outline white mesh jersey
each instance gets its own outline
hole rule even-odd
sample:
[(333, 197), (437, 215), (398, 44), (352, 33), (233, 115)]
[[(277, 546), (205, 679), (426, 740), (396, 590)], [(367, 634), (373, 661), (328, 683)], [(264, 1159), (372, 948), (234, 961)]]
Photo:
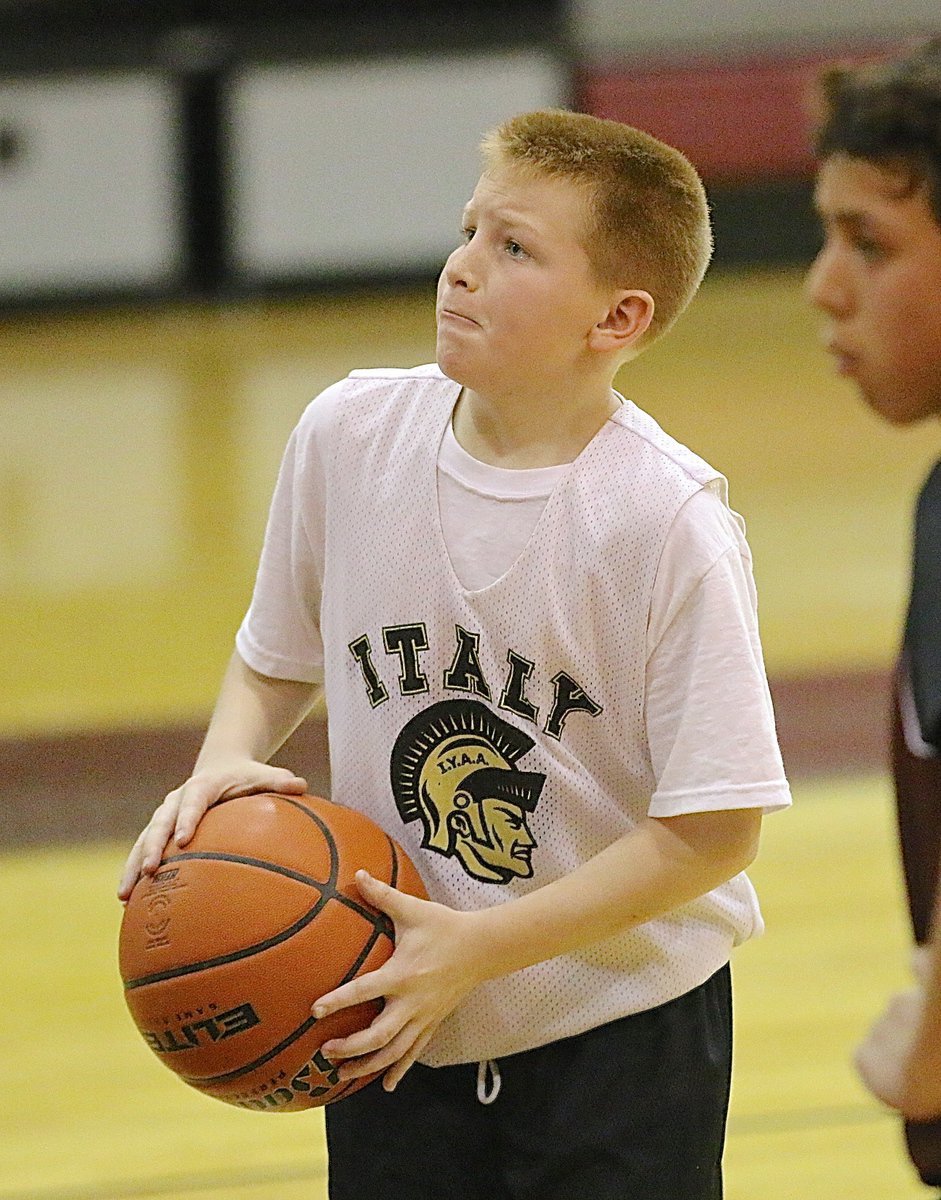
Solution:
[[(236, 640), (240, 655), (257, 671), (279, 677), (326, 682), (333, 799), (367, 813), (411, 853), (433, 899), (464, 910), (510, 901), (571, 871), (650, 815), (740, 807), (781, 808), (789, 803), (756, 636), (746, 627), (735, 645), (706, 647), (703, 662), (746, 664), (716, 712), (699, 668), (685, 672), (678, 695), (663, 701), (665, 682), (649, 676), (657, 657), (649, 633), (682, 627), (694, 658), (700, 586), (715, 565), (738, 557), (720, 545), (690, 577), (670, 567), (670, 587), (655, 586), (667, 537), (690, 498), (709, 488), (725, 510), (725, 480), (628, 402), (606, 423), (553, 490), (523, 550), (501, 577), (477, 591), (462, 587), (451, 565), (441, 527), (436, 476), (438, 451), (461, 388), (434, 367), (355, 372), (312, 402), (289, 442), (274, 498), (253, 600)], [(421, 1058), (430, 1066), (503, 1057), (663, 1003), (699, 985), (727, 961), (732, 947), (763, 928), (754, 890), (744, 873), (688, 905), (612, 938), (482, 985), (443, 1024)], [(678, 746), (690, 724), (708, 723), (707, 751), (673, 757), (648, 741), (647, 708), (651, 696)]]

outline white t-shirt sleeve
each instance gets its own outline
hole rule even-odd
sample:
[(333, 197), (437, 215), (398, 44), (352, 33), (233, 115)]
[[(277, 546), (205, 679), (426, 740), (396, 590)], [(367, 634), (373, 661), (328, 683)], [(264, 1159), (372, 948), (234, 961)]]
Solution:
[(322, 393), (307, 409), (286, 446), (272, 502), (251, 604), (236, 636), (236, 651), (253, 670), (272, 677), (314, 683), (323, 683), (324, 658), (320, 627), (324, 555), (324, 470), (330, 421), (341, 384)]
[(684, 505), (667, 538), (654, 589), (648, 633), (646, 716), (649, 751), (657, 783), (648, 812), (657, 817), (744, 807), (759, 807), (768, 812), (787, 807), (791, 802), (776, 735), (773, 711), (758, 634), (756, 597), (750, 556), (740, 521), (711, 489), (703, 489)]

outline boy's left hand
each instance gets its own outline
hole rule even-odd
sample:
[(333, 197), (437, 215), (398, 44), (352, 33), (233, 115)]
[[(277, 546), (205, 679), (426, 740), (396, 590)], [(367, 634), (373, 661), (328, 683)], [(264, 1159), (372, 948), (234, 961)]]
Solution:
[(384, 1070), (383, 1087), (392, 1091), (427, 1045), (438, 1026), (485, 977), (482, 963), (474, 954), (475, 941), (468, 936), (476, 915), (402, 893), (361, 871), (355, 877), (362, 898), (389, 917), (395, 926), (396, 950), (382, 967), (352, 980), (317, 1000), (311, 1011), (319, 1019), (344, 1008), (372, 1000), (385, 999), (384, 1009), (365, 1030), (324, 1044), (321, 1049), (326, 1058), (340, 1065), (340, 1078), (347, 1081)]

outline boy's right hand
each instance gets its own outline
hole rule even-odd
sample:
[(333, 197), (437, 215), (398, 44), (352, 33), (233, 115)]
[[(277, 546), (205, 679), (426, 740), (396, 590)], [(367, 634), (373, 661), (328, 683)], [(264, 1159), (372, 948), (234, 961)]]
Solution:
[(200, 820), (210, 806), (219, 800), (271, 791), (302, 796), (307, 790), (307, 782), (286, 769), (250, 760), (243, 760), (216, 767), (207, 767), (199, 770), (184, 784), (167, 795), (137, 839), (124, 866), (117, 893), (120, 900), (127, 901), (140, 875), (154, 875), (171, 838), (182, 848), (192, 837)]

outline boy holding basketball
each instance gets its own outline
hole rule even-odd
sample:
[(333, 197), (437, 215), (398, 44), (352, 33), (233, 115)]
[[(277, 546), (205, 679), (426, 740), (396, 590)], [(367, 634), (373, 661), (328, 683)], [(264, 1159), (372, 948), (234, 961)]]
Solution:
[[(827, 317), (826, 341), (841, 374), (853, 380), (872, 409), (893, 424), (905, 425), (941, 417), (941, 151), (941, 38), (897, 60), (853, 69), (833, 68), (821, 80), (822, 120), (817, 139), (821, 160), (816, 195), (826, 239), (808, 279), (808, 295)], [(941, 463), (927, 480), (918, 504), (911, 602), (896, 682), (894, 759), (902, 850), (914, 935), (920, 945), (917, 987), (893, 1000), (857, 1054), (858, 1068), (871, 1091), (905, 1115), (909, 1149), (924, 1181), (941, 1186), (941, 940), (936, 905), (941, 819)]]
[(433, 899), (417, 900), (360, 875), (362, 895), (394, 920), (397, 950), (384, 967), (312, 1002), (315, 1017), (373, 997), (385, 1006), (368, 1030), (323, 1047), (347, 1079), (382, 1070), (383, 1081), (327, 1109), (331, 1197), (495, 1197), (714, 1200), (722, 1194), (721, 1162), (731, 1063), (730, 950), (762, 927), (746, 868), (756, 852), (762, 813), (789, 804), (758, 641), (748, 550), (720, 476), (611, 388), (616, 370), (669, 328), (697, 290), (712, 251), (707, 205), (698, 176), (679, 152), (630, 127), (566, 112), (537, 112), (512, 119), (484, 140), (485, 170), (464, 213), (463, 239), (439, 279), (437, 365), (406, 371), (357, 371), (313, 402), (290, 440), (275, 496), (255, 591), (193, 778), (164, 802), (132, 851), (120, 894), (127, 895), (140, 870), (153, 871), (169, 838), (184, 844), (215, 799), (254, 790), (303, 791), (304, 781), (264, 764), (309, 709), (321, 680), (327, 693), (334, 800), (365, 811), (408, 849)]

